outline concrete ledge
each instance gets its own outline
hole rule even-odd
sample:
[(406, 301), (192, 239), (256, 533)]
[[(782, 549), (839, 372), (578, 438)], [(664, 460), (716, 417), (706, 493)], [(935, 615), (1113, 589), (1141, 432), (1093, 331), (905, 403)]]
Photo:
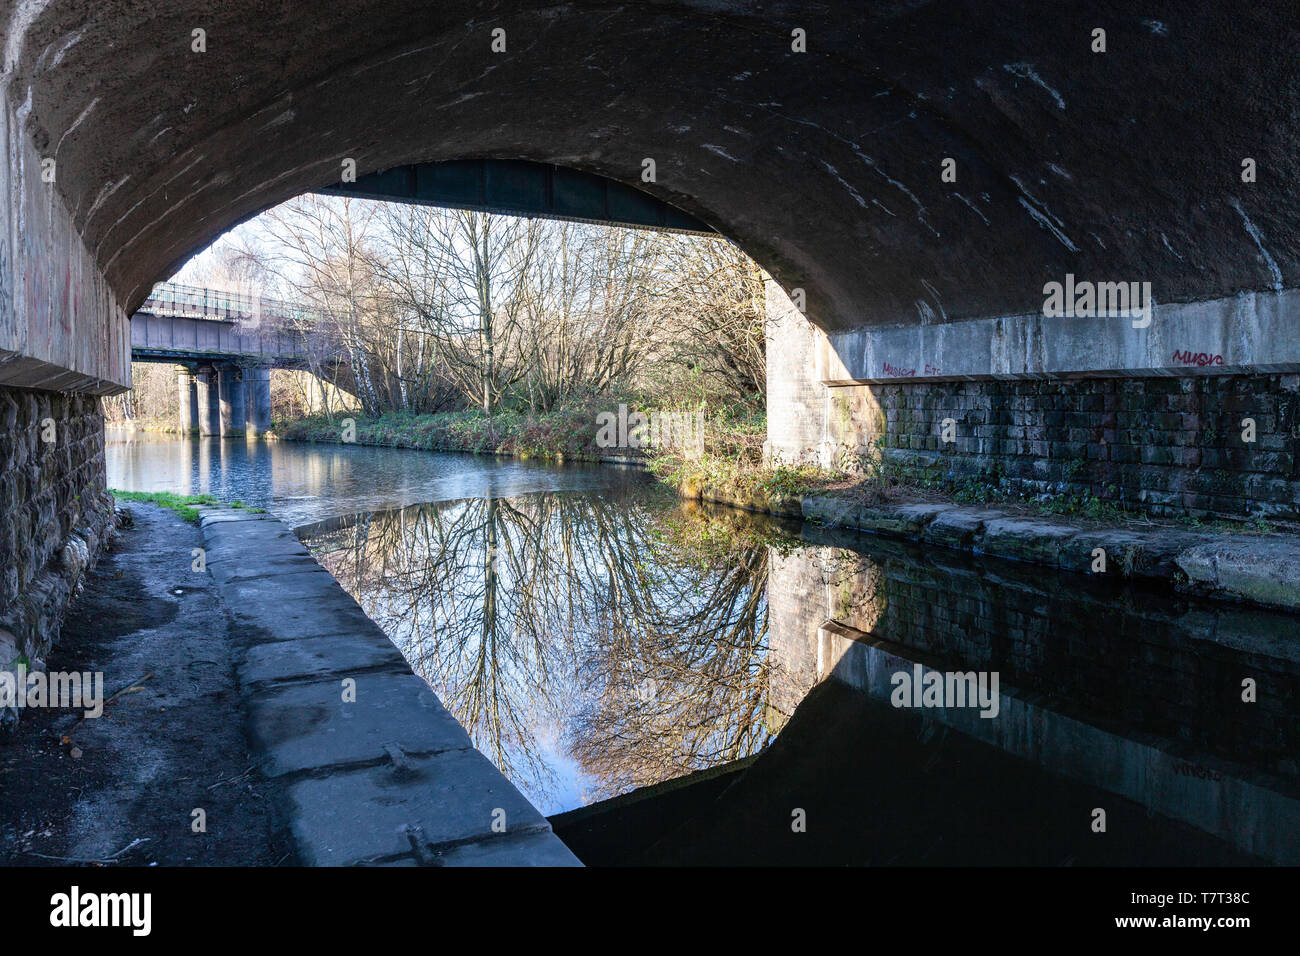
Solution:
[(381, 669), (402, 673), (409, 673), (409, 666), (390, 640), (376, 641), (371, 634), (358, 636), (344, 635), (267, 643), (250, 648), (239, 668), (239, 681), (248, 688), (261, 689), (287, 682), (300, 682), (338, 675), (346, 676)]
[(472, 747), (469, 737), (422, 680), (409, 672), (405, 674), (359, 674), (345, 679), (355, 681), (355, 701), (346, 701), (342, 678), (277, 689), (254, 698), (249, 707), (248, 725), (256, 747), (267, 756), (262, 772), (271, 777), (337, 768), (353, 768), (387, 760), (390, 746), (399, 747), (404, 753), (431, 754)]
[(465, 731), (387, 637), (279, 521), (270, 516), (213, 509), (201, 511), (200, 526), (210, 570), (236, 624), (235, 638), (243, 647), (236, 670), (247, 710), (247, 730), (266, 776), (285, 780), (290, 805), (288, 822), (301, 862), (311, 865), (365, 865), (566, 866), (581, 865), (517, 789), (476, 749)]
[(1082, 377), (1104, 375), (1178, 376), (1193, 374), (1234, 374), (1300, 371), (1300, 338), (1296, 334), (1300, 290), (1247, 292), (1210, 300), (1155, 305), (1146, 325), (1130, 316), (1045, 316), (1041, 312), (930, 323), (907, 321), (902, 324), (815, 335), (817, 348), (814, 358), (818, 380), (828, 387), (899, 382)]
[(922, 533), (922, 539), (929, 543), (960, 550), (973, 550), (975, 539), (982, 534), (988, 522), (1003, 516), (1000, 512), (987, 510), (978, 510), (950, 507), (934, 516)]
[(1297, 608), (1297, 588), (1300, 581), (1300, 548), (1294, 540), (1225, 538), (1195, 546), (1179, 553), (1175, 559), (1178, 566), (1187, 576), (1191, 584), (1213, 594), (1221, 594), (1263, 605)]
[(975, 540), (973, 549), (976, 553), (1052, 566), (1061, 566), (1062, 545), (1077, 533), (1080, 529), (1030, 519), (1008, 518), (999, 518), (986, 523), (983, 534)]
[[(351, 865), (388, 860), (415, 853), (417, 859), (440, 851), (452, 852), (467, 844), (495, 842), (502, 835), (536, 834), (542, 837), (544, 855), (565, 860), (569, 866), (577, 862), (550, 831), (548, 822), (508, 783), (484, 756), (468, 748), (427, 757), (398, 756), (398, 762), (320, 778), (309, 778), (292, 785), (289, 792), (293, 810), (293, 830), (298, 844), (312, 854), (303, 861), (316, 865)], [(504, 845), (514, 851), (495, 855), (502, 866), (523, 848), (517, 843)]]
[(1096, 548), (1105, 551), (1107, 573), (1128, 579), (1154, 581), (1208, 597), (1300, 611), (1300, 539), (1282, 535), (1234, 535), (1167, 528), (1087, 528), (1061, 521), (1012, 516), (996, 509), (945, 504), (909, 505), (865, 505), (832, 496), (806, 496), (803, 500), (804, 519), (833, 527), (840, 527), (1091, 575)]
[(898, 507), (888, 506), (883, 507), (860, 505), (832, 497), (804, 498), (802, 509), (804, 517), (827, 524), (860, 527), (865, 524), (879, 533), (910, 537), (919, 536), (923, 528), (945, 508), (940, 505), (911, 505)]

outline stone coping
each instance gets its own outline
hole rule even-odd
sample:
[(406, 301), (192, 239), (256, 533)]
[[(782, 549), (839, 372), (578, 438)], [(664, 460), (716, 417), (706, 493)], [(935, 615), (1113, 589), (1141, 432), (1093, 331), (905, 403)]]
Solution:
[(232, 614), (238, 677), (251, 745), (262, 758), (261, 773), (283, 783), (288, 797), (288, 824), (301, 862), (308, 865), (408, 865), (575, 866), (582, 865), (552, 831), (548, 822), (471, 742), (469, 736), (392, 643), (281, 521), (273, 516), (216, 508), (199, 510), (206, 565)]
[[(683, 484), (680, 495), (721, 504), (901, 539), (1087, 574), (1100, 573), (1164, 584), (1195, 595), (1300, 612), (1300, 536), (1285, 534), (1237, 534), (1163, 527), (1087, 527), (1061, 519), (1010, 514), (993, 506), (966, 506), (949, 503), (865, 504), (830, 495), (757, 497), (741, 500), (724, 490)], [(1105, 572), (1093, 572), (1099, 549), (1105, 552)]]
[[(946, 503), (864, 505), (829, 496), (805, 496), (800, 504), (803, 518), (834, 527), (844, 527), (1007, 559), (1033, 563), (1079, 573), (1106, 573), (1129, 579), (1163, 582), (1190, 593), (1289, 610), (1300, 610), (1300, 542), (1295, 535), (1275, 534), (1248, 535), (1168, 528), (1089, 528), (1063, 520), (1012, 515), (992, 507), (969, 507)], [(1102, 551), (1105, 571), (1094, 571)]]

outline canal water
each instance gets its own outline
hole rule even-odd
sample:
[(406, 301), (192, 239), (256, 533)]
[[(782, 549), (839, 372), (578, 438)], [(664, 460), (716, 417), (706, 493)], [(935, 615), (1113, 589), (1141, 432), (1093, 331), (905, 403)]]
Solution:
[[(398, 646), (489, 757), (551, 819), (559, 835), (588, 863), (766, 863), (1152, 865), (1300, 862), (1300, 642), (1294, 617), (1143, 589), (681, 501), (637, 470), (610, 466), (554, 466), (481, 457), (347, 446), (184, 439), (110, 432), (107, 452), (110, 487), (210, 494), (266, 508), (286, 522)], [(1243, 681), (1253, 681), (1254, 700), (1243, 700)]]

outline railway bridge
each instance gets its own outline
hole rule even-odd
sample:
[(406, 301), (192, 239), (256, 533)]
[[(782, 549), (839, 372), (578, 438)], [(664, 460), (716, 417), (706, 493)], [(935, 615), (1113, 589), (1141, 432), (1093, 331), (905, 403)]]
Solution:
[(271, 368), (308, 368), (314, 359), (318, 366), (330, 363), (336, 353), (335, 340), (317, 312), (297, 304), (272, 298), (166, 283), (155, 286), (130, 321), (131, 360), (137, 362), (173, 363), (177, 368), (178, 396), (178, 424), (183, 431), (196, 430), (201, 436), (262, 435), (269, 429), (271, 412), (270, 372)]

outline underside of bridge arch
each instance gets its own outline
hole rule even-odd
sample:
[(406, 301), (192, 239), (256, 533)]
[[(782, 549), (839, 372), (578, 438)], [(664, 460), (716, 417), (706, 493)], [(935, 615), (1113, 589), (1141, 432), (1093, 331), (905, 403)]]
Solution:
[[(426, 0), (244, 0), (0, 0), (3, 64), (0, 122), (5, 157), (0, 186), (0, 386), (105, 395), (130, 383), (128, 317), (157, 282), (231, 226), (293, 195), (335, 184), (352, 160), (360, 177), (411, 164), (471, 159), (524, 160), (592, 174), (642, 190), (736, 241), (773, 275), (773, 333), (780, 345), (770, 387), (772, 449), (796, 455), (862, 441), (863, 424), (885, 406), (877, 384), (929, 378), (969, 404), (964, 382), (1097, 375), (1185, 376), (1216, 371), (1275, 377), (1240, 390), (1251, 396), (1294, 387), (1276, 376), (1300, 369), (1294, 288), (1300, 269), (1297, 129), (1300, 125), (1300, 21), (1290, 0), (1231, 5), (1201, 0), (1042, 2), (1035, 0), (821, 0), (659, 0), (647, 3)], [(1149, 284), (1154, 322), (1044, 316), (1045, 285), (1068, 280)]]
[[(1156, 2), (1138, 14), (1124, 2), (1063, 5), (1032, 2), (753, 3), (679, 0), (641, 4), (366, 0), (350, 3), (29, 0), (2, 3), (12, 188), (49, 203), (128, 313), (157, 281), (233, 224), (294, 194), (336, 182), (345, 158), (363, 174), (415, 162), (482, 157), (532, 160), (594, 173), (644, 189), (734, 238), (787, 287), (805, 289), (808, 315), (825, 330), (1019, 313), (1038, 307), (1043, 283), (1066, 274), (1152, 279), (1159, 302), (1192, 301), (1287, 285), (1297, 272), (1294, 126), (1300, 113), (1300, 80), (1291, 64), (1299, 29), (1294, 9), (1280, 0), (1239, 9), (1209, 2)], [(1241, 183), (1242, 158), (1256, 160), (1258, 181)], [(54, 183), (40, 183), (39, 160), (55, 160)], [(941, 180), (943, 159), (955, 159), (956, 183)], [(1093, 30), (1105, 29), (1106, 53), (1094, 52)], [(805, 31), (807, 52), (792, 51), (794, 30)], [(640, 179), (646, 158), (655, 159), (655, 182)], [(202, 29), (206, 52), (194, 52), (193, 31)], [(30, 225), (10, 209), (11, 226)], [(506, 51), (492, 51), (498, 28)]]

